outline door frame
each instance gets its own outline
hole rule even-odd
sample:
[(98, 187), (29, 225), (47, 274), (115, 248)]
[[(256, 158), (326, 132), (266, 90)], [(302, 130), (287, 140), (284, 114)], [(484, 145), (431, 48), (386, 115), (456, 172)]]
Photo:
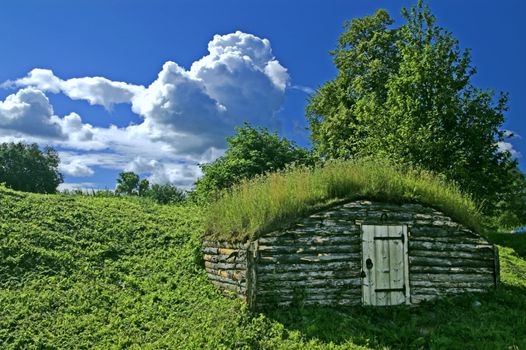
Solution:
[(379, 305), (367, 304), (365, 303), (364, 292), (365, 285), (364, 284), (364, 278), (362, 274), (364, 273), (364, 253), (363, 249), (364, 245), (364, 233), (363, 226), (398, 226), (402, 226), (402, 234), (401, 238), (403, 245), (403, 260), (404, 268), (403, 266), (404, 278), (404, 289), (405, 303), (406, 305), (411, 304), (411, 297), (409, 281), (409, 253), (408, 249), (409, 243), (409, 229), (407, 224), (398, 224), (394, 223), (386, 224), (382, 223), (380, 224), (356, 222), (360, 229), (360, 248), (361, 258), (360, 262), (361, 292), (361, 299), (362, 305), (378, 306)]

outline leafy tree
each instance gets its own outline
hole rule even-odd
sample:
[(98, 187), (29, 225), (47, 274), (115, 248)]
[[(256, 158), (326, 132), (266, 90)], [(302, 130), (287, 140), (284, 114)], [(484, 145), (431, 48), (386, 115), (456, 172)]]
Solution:
[(454, 181), (483, 204), (487, 212), (492, 212), (496, 204), (506, 198), (511, 181), (509, 174), (517, 166), (509, 153), (498, 149), (498, 142), (504, 140), (504, 132), (500, 130), (507, 107), (507, 95), (503, 94), (495, 98), (494, 93), (476, 88), (470, 81), (476, 70), (471, 63), (469, 50), (460, 51), (458, 42), (450, 33), (438, 26), (428, 7), (419, 1), (417, 6), (401, 12), (407, 23), (392, 29), (393, 20), (385, 10), (379, 10), (374, 15), (346, 22), (345, 31), (332, 55), (338, 71), (337, 77), (323, 85), (311, 98), (306, 110), (316, 151), (321, 157), (330, 158), (372, 156), (387, 157), (401, 163), (409, 163), (442, 174)]
[(0, 183), (4, 182), (10, 188), (21, 191), (41, 193), (55, 193), (59, 184), (63, 182), (63, 175), (57, 170), (60, 160), (57, 152), (52, 147), (46, 147), (41, 151), (37, 144), (11, 143), (2, 143), (0, 146)]
[(117, 180), (117, 186), (115, 191), (117, 194), (134, 195), (139, 195), (139, 189), (140, 179), (139, 175), (138, 175), (133, 172), (121, 172)]
[(175, 186), (168, 184), (160, 185), (162, 184), (154, 184), (145, 192), (145, 196), (150, 198), (156, 202), (160, 204), (175, 204), (184, 202), (186, 198), (185, 192), (181, 191)]
[(138, 194), (139, 196), (143, 196), (147, 195), (149, 190), (150, 190), (150, 184), (148, 180), (146, 179), (141, 179), (138, 185)]
[(312, 162), (312, 157), (309, 151), (297, 146), (293, 142), (279, 136), (275, 133), (271, 133), (265, 128), (255, 128), (246, 123), (243, 127), (237, 128), (235, 135), (226, 139), (228, 148), (224, 156), (220, 157), (212, 163), (200, 165), (204, 175), (196, 184), (195, 197), (205, 198), (217, 191), (229, 187), (243, 179), (248, 178), (271, 171), (282, 169), (288, 165), (296, 163), (305, 164)]

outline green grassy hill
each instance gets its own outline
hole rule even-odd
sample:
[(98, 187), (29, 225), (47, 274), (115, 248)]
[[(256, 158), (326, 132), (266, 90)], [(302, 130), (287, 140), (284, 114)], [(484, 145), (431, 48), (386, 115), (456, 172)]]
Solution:
[(426, 304), (418, 308), (373, 309), (369, 308), (331, 309), (300, 308), (251, 314), (240, 301), (220, 295), (207, 281), (200, 259), (199, 237), (204, 230), (203, 210), (196, 207), (161, 206), (131, 198), (109, 198), (28, 194), (11, 191), (0, 187), (0, 349), (124, 348), (227, 349), (243, 348), (266, 349), (350, 349), (367, 348), (418, 349), (422, 348), (449, 349), (526, 349), (526, 236), (495, 235), (491, 238), (508, 247), (501, 246), (502, 288), (483, 295), (470, 295)]

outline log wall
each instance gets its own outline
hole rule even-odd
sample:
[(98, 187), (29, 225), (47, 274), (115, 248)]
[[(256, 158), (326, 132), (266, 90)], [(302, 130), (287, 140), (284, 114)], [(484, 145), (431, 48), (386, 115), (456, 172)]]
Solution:
[(248, 292), (247, 273), (248, 269), (247, 258), (249, 244), (234, 243), (223, 241), (212, 241), (204, 240), (202, 249), (205, 267), (208, 277), (214, 285), (216, 285), (220, 290), (226, 294), (234, 294), (247, 301)]
[(354, 201), (325, 210), (300, 220), (293, 226), (283, 230), (266, 234), (255, 241), (242, 244), (237, 243), (205, 241), (203, 249), (206, 270), (211, 281), (223, 291), (231, 291), (247, 301), (252, 308), (292, 305), (357, 305), (362, 303), (361, 283), (362, 259), (361, 224), (384, 225), (407, 225), (408, 231), (409, 279), (410, 303), (416, 303), (443, 295), (451, 295), (468, 292), (481, 292), (498, 284), (498, 251), (482, 237), (456, 223), (436, 210), (416, 204), (399, 205), (364, 201)]

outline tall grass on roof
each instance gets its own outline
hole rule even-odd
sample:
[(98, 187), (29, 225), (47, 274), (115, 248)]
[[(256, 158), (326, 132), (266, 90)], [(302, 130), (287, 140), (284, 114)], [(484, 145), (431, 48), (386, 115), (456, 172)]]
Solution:
[(478, 208), (472, 200), (461, 192), (458, 187), (429, 172), (408, 167), (397, 166), (384, 160), (332, 161), (315, 168), (300, 167), (269, 174), (244, 181), (230, 189), (222, 192), (217, 200), (210, 205), (206, 219), (206, 234), (207, 238), (242, 241), (290, 224), (296, 219), (314, 212), (324, 207), (341, 201), (360, 199), (399, 203), (406, 202), (420, 203), (438, 209), (458, 222), (476, 231), (480, 231), (481, 214)]

